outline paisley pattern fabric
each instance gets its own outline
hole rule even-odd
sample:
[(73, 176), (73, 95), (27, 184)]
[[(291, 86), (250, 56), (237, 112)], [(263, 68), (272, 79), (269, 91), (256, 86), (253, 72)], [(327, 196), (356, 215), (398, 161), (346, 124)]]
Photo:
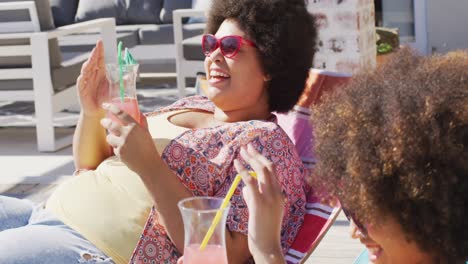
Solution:
[[(163, 159), (186, 188), (192, 192), (194, 196), (205, 196), (224, 197), (237, 173), (233, 165), (234, 159), (240, 159), (243, 164), (248, 167), (239, 155), (240, 147), (250, 143), (262, 154), (275, 164), (279, 181), (285, 195), (285, 211), (282, 228), (281, 240), (284, 253), (288, 250), (295, 238), (304, 218), (306, 201), (305, 194), (308, 188), (304, 178), (304, 168), (293, 144), (284, 131), (275, 122), (274, 117), (271, 121), (263, 121), (255, 120), (243, 122), (229, 123), (210, 128), (190, 129), (171, 141), (162, 154)], [(158, 213), (153, 208), (140, 239), (131, 258), (131, 263), (176, 263), (180, 255), (173, 243), (169, 239), (165, 230), (158, 220)], [(231, 207), (227, 221), (227, 228), (232, 232), (239, 232), (247, 236), (248, 210), (242, 196), (242, 182), (235, 192), (231, 200)], [(196, 96), (183, 99), (170, 106), (150, 114), (150, 116), (164, 112), (188, 108), (213, 112), (215, 106), (204, 97)]]

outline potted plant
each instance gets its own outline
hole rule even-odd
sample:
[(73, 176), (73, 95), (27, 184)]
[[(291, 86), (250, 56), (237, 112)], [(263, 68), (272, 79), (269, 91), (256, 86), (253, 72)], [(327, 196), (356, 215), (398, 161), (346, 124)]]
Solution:
[(390, 28), (376, 27), (376, 31), (377, 39), (376, 43), (377, 49), (377, 65), (383, 64), (392, 54), (395, 51), (399, 48), (399, 34), (397, 28)]

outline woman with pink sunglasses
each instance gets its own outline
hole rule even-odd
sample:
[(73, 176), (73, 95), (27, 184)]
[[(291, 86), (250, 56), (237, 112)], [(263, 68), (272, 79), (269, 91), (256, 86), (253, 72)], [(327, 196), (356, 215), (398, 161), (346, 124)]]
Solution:
[[(338, 198), (351, 221), (351, 234), (367, 248), (355, 264), (465, 264), (468, 260), (468, 136), (468, 51), (456, 51), (443, 56), (422, 57), (407, 48), (394, 55), (388, 64), (376, 70), (355, 75), (348, 86), (332, 95), (324, 98), (322, 103), (314, 109), (313, 121), (316, 142), (317, 166), (311, 181), (316, 190), (325, 190), (328, 195)], [(247, 174), (247, 170), (238, 163), (236, 167), (243, 176), (246, 186), (243, 191), (252, 216), (249, 220), (249, 246), (257, 264), (286, 263), (278, 247), (279, 225), (264, 227), (264, 219), (281, 219), (281, 189), (275, 180), (276, 174), (271, 163), (251, 147), (240, 154), (258, 173), (258, 182)]]
[[(171, 105), (142, 117), (141, 126), (123, 110), (109, 104), (101, 105), (107, 98), (107, 94), (102, 43), (98, 43), (90, 58), (84, 65), (77, 83), (82, 110), (74, 138), (74, 157), (78, 175), (57, 188), (44, 206), (33, 210), (25, 203), (25, 219), (34, 218), (37, 212), (48, 215), (40, 225), (27, 221), (12, 221), (17, 211), (2, 212), (3, 208), (15, 208), (21, 201), (0, 198), (0, 203), (7, 203), (13, 206), (0, 207), (0, 263), (37, 263), (38, 259), (46, 263), (71, 263), (93, 261), (108, 263), (175, 263), (183, 252), (183, 224), (176, 202), (191, 196), (209, 196), (224, 197), (237, 172), (233, 164), (237, 158), (243, 166), (248, 166), (240, 156), (241, 147), (248, 144), (275, 163), (280, 187), (285, 195), (281, 242), (281, 251), (287, 251), (303, 221), (306, 189), (304, 169), (291, 141), (283, 130), (276, 124), (273, 112), (286, 112), (292, 108), (302, 93), (315, 50), (316, 30), (313, 17), (308, 13), (303, 0), (214, 0), (209, 14), (206, 32), (202, 42), (208, 85), (206, 97), (198, 96), (185, 98)], [(227, 226), (226, 243), (229, 263), (244, 263), (251, 258), (247, 243), (248, 213), (240, 186), (233, 196)], [(120, 124), (106, 117), (106, 111), (120, 119)], [(34, 255), (24, 248), (34, 248)], [(9, 226), (14, 226), (16, 231), (10, 231)], [(53, 222), (55, 226), (42, 227)], [(50, 230), (56, 231), (52, 237)]]

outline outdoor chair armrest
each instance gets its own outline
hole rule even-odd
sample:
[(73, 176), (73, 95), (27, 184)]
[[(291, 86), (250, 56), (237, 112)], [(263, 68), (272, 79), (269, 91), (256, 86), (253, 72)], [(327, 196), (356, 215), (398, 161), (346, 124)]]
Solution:
[(31, 35), (35, 32), (30, 32), (26, 33), (0, 33), (0, 40), (9, 39), (7, 40), (16, 39), (26, 39), (31, 37)]
[(173, 11), (173, 21), (177, 21), (175, 20), (181, 21), (182, 18), (187, 17), (204, 17), (206, 14), (204, 10), (192, 9), (178, 9)]
[[(38, 32), (16, 33), (4, 33), (0, 34), (0, 40), (7, 39), (9, 40), (14, 39), (31, 39), (31, 46), (24, 45), (20, 47), (18, 45), (16, 51), (10, 52), (10, 55), (19, 56), (19, 53), (23, 53), (23, 55), (31, 55), (34, 51), (33, 42), (40, 41), (46, 41), (46, 40), (82, 32), (95, 28), (101, 28), (101, 34), (105, 49), (106, 63), (115, 63), (117, 60), (115, 54), (117, 49), (116, 36), (116, 24), (114, 18), (101, 18), (60, 27), (52, 30)], [(35, 52), (42, 52), (38, 48)], [(2, 53), (2, 49), (0, 49), (0, 53)], [(34, 38), (37, 41), (33, 41)]]
[(101, 30), (107, 28), (113, 28), (115, 32), (115, 27), (116, 23), (114, 18), (101, 18), (92, 20), (76, 23), (60, 27), (52, 30), (44, 31), (47, 35), (49, 39), (60, 37), (77, 33), (81, 33), (87, 30), (95, 28), (101, 28)]
[(185, 64), (186, 60), (184, 60), (182, 43), (183, 39), (183, 25), (182, 21), (184, 17), (202, 17), (206, 16), (206, 11), (202, 10), (192, 9), (179, 9), (173, 11), (173, 24), (174, 42), (176, 50), (176, 62), (177, 78), (177, 82), (179, 93), (179, 98), (183, 98), (185, 95), (185, 76), (187, 76), (187, 72), (192, 71), (196, 72), (198, 68), (203, 67), (203, 63), (197, 63), (197, 66)]
[(81, 33), (94, 28), (100, 28), (100, 32), (104, 47), (104, 54), (106, 63), (117, 63), (117, 45), (116, 41), (117, 37), (116, 28), (116, 23), (114, 18), (100, 18), (92, 20), (89, 21), (81, 22), (65, 26), (59, 27), (53, 30), (46, 31), (42, 33), (32, 33), (35, 34), (46, 34), (48, 40), (49, 39), (60, 37), (77, 33)]

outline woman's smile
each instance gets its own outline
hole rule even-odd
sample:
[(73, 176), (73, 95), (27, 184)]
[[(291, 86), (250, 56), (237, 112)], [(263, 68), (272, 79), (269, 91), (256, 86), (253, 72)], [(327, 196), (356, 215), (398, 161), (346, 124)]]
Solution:
[(209, 74), (209, 82), (211, 85), (220, 84), (230, 79), (230, 75), (224, 71), (218, 68), (211, 68)]

